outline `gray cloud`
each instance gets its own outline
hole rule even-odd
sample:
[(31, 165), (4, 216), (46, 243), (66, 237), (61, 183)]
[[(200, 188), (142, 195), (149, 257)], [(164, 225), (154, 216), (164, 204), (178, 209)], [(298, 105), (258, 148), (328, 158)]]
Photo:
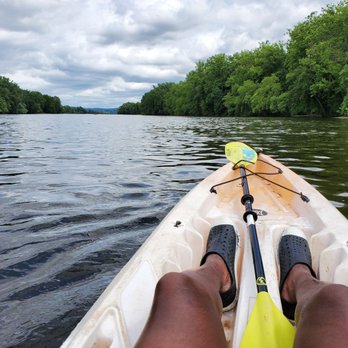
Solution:
[(153, 0), (0, 0), (0, 74), (9, 77), (24, 88), (59, 96), (64, 104), (88, 106), (116, 106), (128, 101), (136, 101), (155, 84), (166, 81), (180, 81), (195, 66), (195, 62), (221, 52), (229, 54), (245, 49), (256, 48), (259, 42), (268, 40), (272, 42), (287, 39), (287, 31), (313, 11), (318, 11), (326, 4), (326, 0), (280, 0), (276, 2), (269, 0), (254, 1), (250, 0), (173, 0), (169, 1)]

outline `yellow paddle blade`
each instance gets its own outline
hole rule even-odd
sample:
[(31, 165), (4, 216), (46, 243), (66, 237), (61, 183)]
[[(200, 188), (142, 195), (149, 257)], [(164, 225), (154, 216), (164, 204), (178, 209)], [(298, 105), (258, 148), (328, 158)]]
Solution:
[(295, 335), (295, 329), (283, 314), (275, 305), (268, 292), (260, 292), (257, 296), (255, 305), (250, 316), (240, 347), (243, 348), (292, 348)]
[(249, 164), (254, 163), (257, 161), (257, 154), (252, 148), (245, 144), (240, 142), (231, 142), (225, 145), (225, 154), (228, 160), (230, 161), (239, 167), (243, 166), (244, 167), (248, 166)]

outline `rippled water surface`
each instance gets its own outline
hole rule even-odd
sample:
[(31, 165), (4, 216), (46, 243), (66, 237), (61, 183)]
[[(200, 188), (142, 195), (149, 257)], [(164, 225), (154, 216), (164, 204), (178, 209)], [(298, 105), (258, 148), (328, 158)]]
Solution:
[(79, 115), (25, 115), (21, 116), (0, 116), (0, 300), (0, 327), (1, 347), (58, 347), (107, 285), (176, 202), (199, 181), (224, 163), (224, 143), (234, 140), (243, 141), (255, 147), (261, 147), (302, 176), (328, 198), (344, 215), (348, 216), (348, 119), (210, 118)]

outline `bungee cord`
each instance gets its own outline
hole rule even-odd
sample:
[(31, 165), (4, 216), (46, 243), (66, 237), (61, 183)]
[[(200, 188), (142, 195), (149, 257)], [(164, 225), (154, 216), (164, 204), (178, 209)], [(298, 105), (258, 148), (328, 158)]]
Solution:
[[(264, 177), (266, 175), (279, 175), (283, 173), (283, 171), (278, 167), (268, 162), (261, 159), (257, 160), (260, 161), (278, 170), (276, 171), (278, 172), (254, 172), (245, 166), (244, 169), (250, 173), (245, 175), (245, 177), (249, 177), (254, 175), (264, 180), (295, 194), (300, 196), (303, 201), (307, 203), (311, 200), (305, 195), (301, 192), (298, 192), (290, 188), (275, 182), (269, 179)], [(213, 193), (217, 194), (216, 188), (235, 181), (239, 180), (243, 177), (241, 176), (237, 177), (237, 178), (220, 183), (215, 185), (210, 188), (210, 192)], [(244, 159), (233, 165), (232, 170), (235, 170), (239, 168), (238, 165), (241, 162), (246, 162), (251, 164), (255, 164), (254, 162), (250, 162)]]

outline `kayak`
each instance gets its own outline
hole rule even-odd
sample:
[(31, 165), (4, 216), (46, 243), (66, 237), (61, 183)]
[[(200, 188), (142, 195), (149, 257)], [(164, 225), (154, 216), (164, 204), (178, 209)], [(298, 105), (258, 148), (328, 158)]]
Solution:
[[(213, 226), (221, 224), (232, 224), (239, 233), (240, 255), (237, 268), (238, 288), (239, 293), (237, 306), (233, 310), (223, 313), (222, 320), (228, 347), (239, 347), (257, 297), (252, 252), (247, 231), (248, 227), (243, 219), (245, 211), (241, 201), (243, 190), (239, 172), (232, 163), (228, 163), (211, 174), (188, 193), (172, 210), (115, 278), (87, 313), (63, 344), (62, 348), (87, 347), (133, 347), (144, 326), (149, 314), (157, 282), (167, 272), (178, 272), (198, 267), (205, 250), (209, 231)], [(277, 250), (280, 237), (285, 229), (292, 227), (302, 230), (308, 240), (312, 254), (313, 268), (320, 280), (348, 285), (348, 221), (335, 207), (312, 186), (288, 168), (269, 156), (261, 153), (255, 163), (248, 166), (248, 182), (250, 191), (253, 196), (253, 213), (257, 219), (255, 224), (262, 257), (269, 295), (278, 309), (282, 310), (279, 292), (279, 272), (277, 262)]]

